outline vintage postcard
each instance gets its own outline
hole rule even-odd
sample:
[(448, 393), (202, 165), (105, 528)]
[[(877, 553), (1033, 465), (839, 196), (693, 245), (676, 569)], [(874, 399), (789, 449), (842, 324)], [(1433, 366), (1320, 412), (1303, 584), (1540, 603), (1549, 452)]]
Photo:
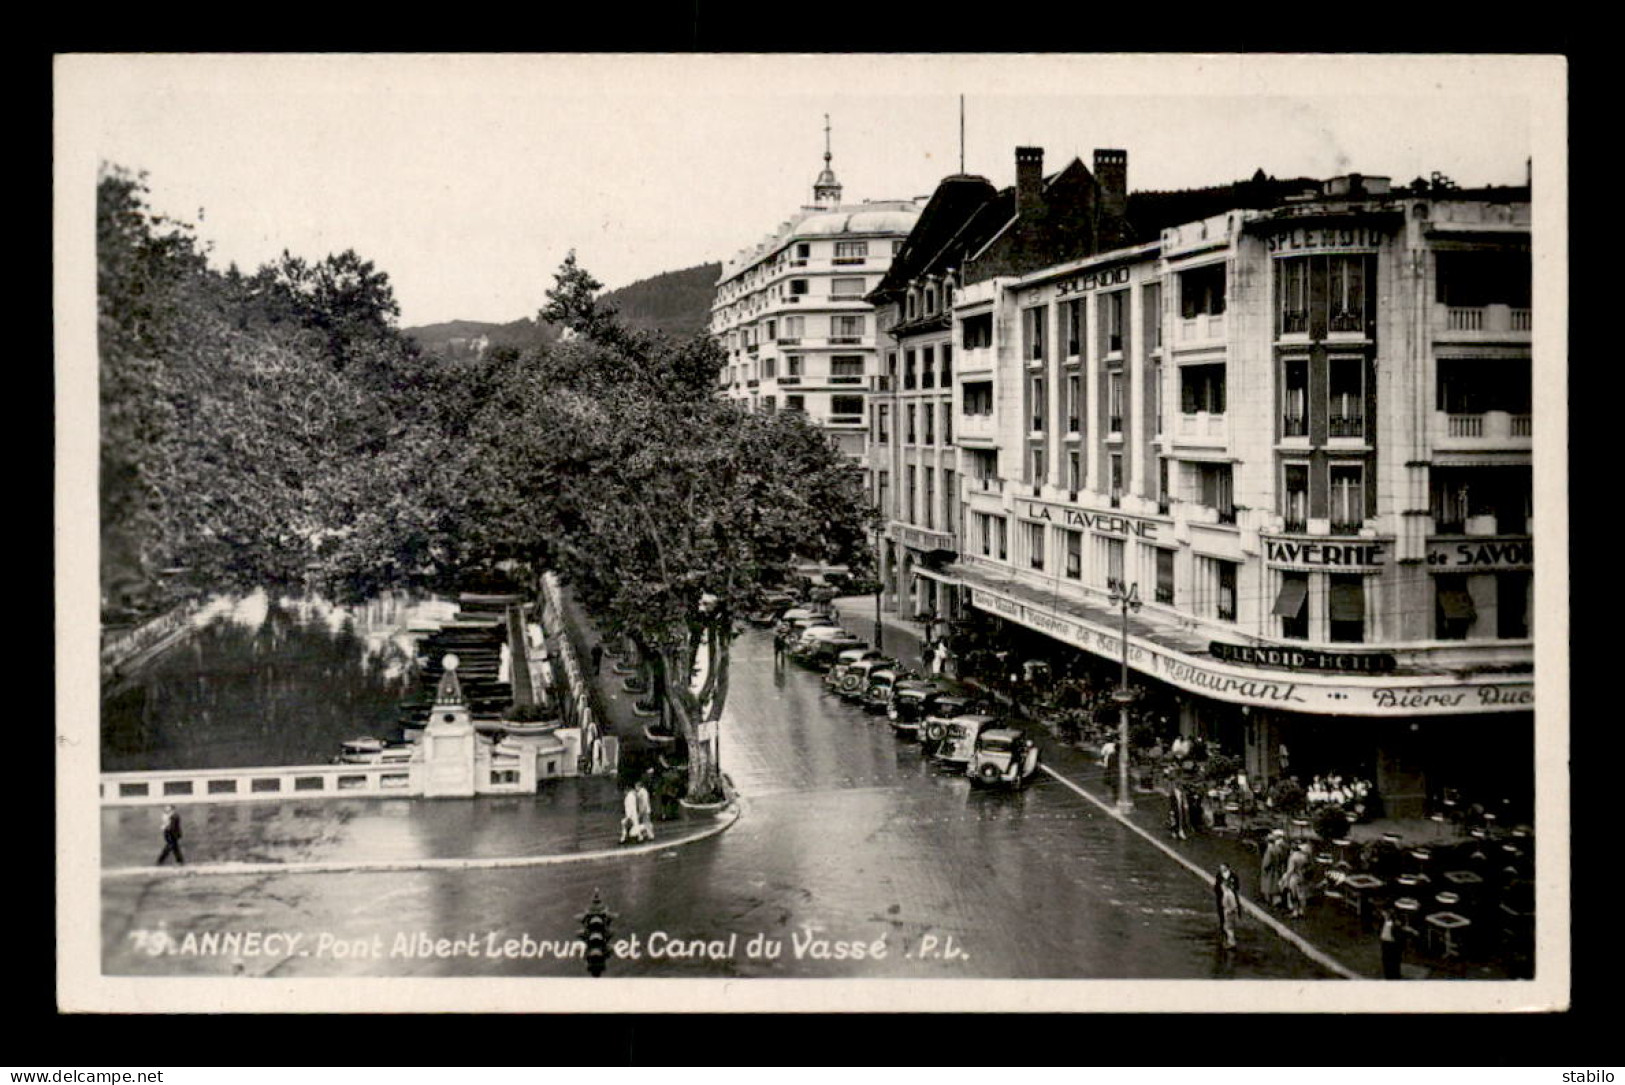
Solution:
[(59, 1007), (77, 1012), (446, 1011), (1549, 1011), (1569, 1006), (1566, 65), (1556, 57), (1269, 55), (234, 55), (59, 55), (55, 70)]

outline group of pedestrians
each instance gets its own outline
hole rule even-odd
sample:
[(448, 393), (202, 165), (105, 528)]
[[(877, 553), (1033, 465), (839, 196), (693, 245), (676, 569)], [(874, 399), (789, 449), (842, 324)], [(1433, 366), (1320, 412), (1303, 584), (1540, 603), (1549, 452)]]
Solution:
[(620, 843), (653, 841), (654, 834), (651, 797), (644, 778), (640, 780), (624, 794)]
[(1312, 862), (1312, 848), (1307, 842), (1294, 847), (1289, 843), (1283, 830), (1275, 829), (1269, 834), (1261, 860), (1260, 883), (1261, 894), (1266, 902), (1272, 906), (1286, 911), (1289, 917), (1302, 918), (1307, 904), (1309, 872)]

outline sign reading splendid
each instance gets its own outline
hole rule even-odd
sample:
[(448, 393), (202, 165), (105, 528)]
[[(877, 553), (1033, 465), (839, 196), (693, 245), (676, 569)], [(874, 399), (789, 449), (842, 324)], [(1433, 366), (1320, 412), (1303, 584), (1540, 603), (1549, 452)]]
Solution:
[(1372, 251), (1380, 245), (1383, 234), (1362, 226), (1327, 226), (1323, 227), (1298, 227), (1268, 236), (1265, 243), (1271, 253), (1317, 251)]
[(1343, 673), (1384, 673), (1394, 671), (1396, 660), (1391, 654), (1372, 652), (1332, 652), (1292, 647), (1267, 647), (1231, 644), (1214, 641), (1209, 646), (1210, 655), (1228, 662), (1303, 670), (1333, 671)]
[(1126, 265), (1088, 273), (1082, 276), (1068, 280), (1059, 284), (1056, 290), (1057, 297), (1093, 289), (1124, 284), (1128, 282), (1130, 277), (1130, 270)]
[(1299, 541), (1266, 539), (1264, 542), (1267, 560), (1273, 564), (1320, 568), (1377, 567), (1384, 563), (1387, 547), (1381, 543), (1316, 543)]

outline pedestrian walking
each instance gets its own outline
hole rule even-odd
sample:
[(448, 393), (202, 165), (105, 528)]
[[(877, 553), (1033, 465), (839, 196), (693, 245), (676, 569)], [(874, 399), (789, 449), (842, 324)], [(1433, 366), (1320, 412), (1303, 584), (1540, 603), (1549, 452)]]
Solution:
[(596, 642), (591, 646), (590, 654), (594, 675), (600, 674), (601, 663), (604, 652), (603, 646), (600, 642)]
[(635, 786), (626, 791), (623, 798), (623, 815), (620, 826), (620, 843), (625, 844), (637, 838), (639, 829), (639, 820), (637, 790)]
[(1282, 879), (1284, 878), (1288, 848), (1283, 830), (1275, 829), (1270, 832), (1262, 856), (1260, 874), (1260, 893), (1267, 904), (1276, 907), (1280, 905)]
[(634, 789), (638, 827), (638, 835), (641, 840), (652, 841), (654, 837), (651, 798), (646, 782), (650, 773), (646, 772), (644, 778), (639, 780)]
[(1239, 916), (1239, 879), (1229, 864), (1221, 862), (1214, 880), (1215, 902), (1221, 942), (1225, 949), (1233, 948), (1236, 944), (1236, 929)]
[(1283, 884), (1289, 916), (1293, 918), (1301, 918), (1304, 914), (1307, 901), (1307, 882), (1311, 851), (1310, 845), (1306, 843), (1290, 853), (1288, 857)]
[(1379, 937), (1384, 978), (1391, 980), (1403, 979), (1401, 965), (1403, 953), (1402, 933), (1392, 908), (1385, 905), (1380, 912), (1381, 922)]
[(164, 818), (162, 824), (162, 834), (165, 845), (155, 865), (161, 865), (172, 853), (178, 865), (185, 865), (180, 843), (182, 838), (182, 829), (180, 817), (175, 806), (167, 805), (164, 809)]

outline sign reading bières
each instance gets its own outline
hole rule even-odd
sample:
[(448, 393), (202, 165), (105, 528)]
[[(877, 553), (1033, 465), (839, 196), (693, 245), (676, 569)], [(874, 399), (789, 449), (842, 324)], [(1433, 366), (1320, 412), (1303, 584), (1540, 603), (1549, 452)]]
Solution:
[(1375, 652), (1331, 652), (1295, 647), (1238, 645), (1215, 641), (1209, 644), (1210, 655), (1228, 662), (1302, 670), (1330, 671), (1344, 673), (1386, 673), (1395, 670), (1396, 660), (1391, 654)]

